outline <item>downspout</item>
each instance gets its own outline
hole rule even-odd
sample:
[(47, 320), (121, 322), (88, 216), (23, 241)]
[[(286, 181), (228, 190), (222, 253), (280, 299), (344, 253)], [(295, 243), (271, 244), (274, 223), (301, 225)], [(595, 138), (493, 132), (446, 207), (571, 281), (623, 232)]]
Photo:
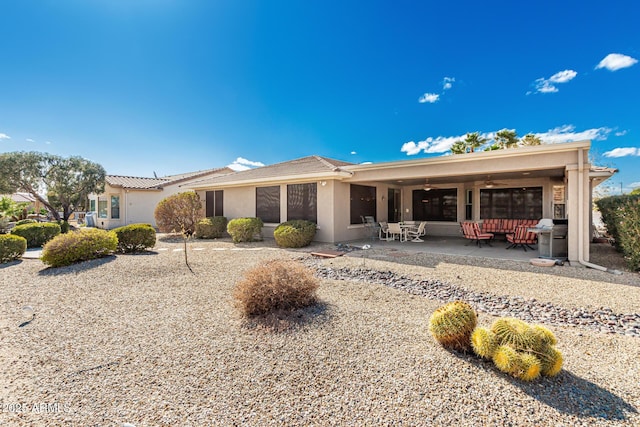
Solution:
[(589, 262), (584, 259), (584, 251), (583, 247), (584, 241), (584, 232), (583, 234), (585, 212), (583, 212), (584, 196), (584, 164), (583, 149), (579, 147), (578, 152), (578, 204), (579, 208), (578, 221), (578, 262), (586, 267), (615, 274), (623, 274), (619, 271), (614, 269), (609, 269), (605, 267)]

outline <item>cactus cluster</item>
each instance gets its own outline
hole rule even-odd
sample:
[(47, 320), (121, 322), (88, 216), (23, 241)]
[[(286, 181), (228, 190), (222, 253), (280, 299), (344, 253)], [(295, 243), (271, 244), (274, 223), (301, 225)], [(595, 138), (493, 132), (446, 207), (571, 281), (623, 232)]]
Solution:
[(475, 353), (481, 357), (492, 360), (498, 369), (524, 381), (531, 381), (542, 375), (553, 377), (561, 371), (563, 361), (561, 352), (554, 347), (557, 341), (553, 333), (545, 327), (540, 325), (531, 325), (516, 318), (498, 318), (489, 329), (481, 327), (475, 328), (471, 336), (471, 346)]
[(443, 347), (460, 351), (468, 351), (470, 348), (470, 341), (471, 335), (477, 324), (477, 315), (470, 305), (462, 301), (454, 301), (446, 304), (435, 311), (430, 318), (429, 323), (429, 330), (434, 337)]

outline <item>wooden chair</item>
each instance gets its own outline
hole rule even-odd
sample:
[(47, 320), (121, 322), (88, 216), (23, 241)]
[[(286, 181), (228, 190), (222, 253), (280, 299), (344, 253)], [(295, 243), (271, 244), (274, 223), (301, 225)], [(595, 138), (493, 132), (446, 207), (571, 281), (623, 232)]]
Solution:
[(520, 225), (516, 227), (514, 233), (506, 234), (506, 238), (509, 243), (512, 243), (506, 249), (514, 248), (519, 246), (523, 248), (526, 253), (527, 247), (532, 250), (535, 250), (529, 245), (537, 243), (537, 234), (533, 232), (528, 231), (528, 226)]
[(480, 229), (478, 223), (470, 221), (460, 222), (460, 224), (463, 236), (467, 239), (474, 241), (480, 248), (482, 245), (483, 240), (487, 245), (491, 246), (490, 241), (495, 238), (493, 233), (483, 233)]

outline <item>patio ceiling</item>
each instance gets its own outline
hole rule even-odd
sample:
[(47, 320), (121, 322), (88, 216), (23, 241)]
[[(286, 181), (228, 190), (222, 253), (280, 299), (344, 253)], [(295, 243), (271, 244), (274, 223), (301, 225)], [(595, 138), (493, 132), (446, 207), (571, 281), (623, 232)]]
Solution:
[(450, 176), (430, 176), (427, 174), (418, 177), (414, 176), (401, 177), (392, 179), (385, 179), (377, 181), (385, 184), (400, 186), (413, 186), (425, 184), (425, 180), (428, 179), (429, 183), (434, 185), (441, 184), (450, 184), (491, 180), (497, 183), (508, 180), (550, 178), (560, 180), (564, 179), (564, 168), (553, 168), (555, 169), (534, 170), (498, 173), (484, 174), (475, 173), (471, 174), (458, 174)]

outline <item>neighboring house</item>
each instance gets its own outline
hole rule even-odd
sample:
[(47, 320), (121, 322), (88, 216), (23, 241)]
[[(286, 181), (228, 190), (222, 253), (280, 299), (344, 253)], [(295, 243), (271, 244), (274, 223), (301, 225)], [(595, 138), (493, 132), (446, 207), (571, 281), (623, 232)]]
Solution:
[(40, 201), (36, 197), (29, 193), (23, 192), (17, 192), (10, 195), (5, 196), (10, 197), (14, 202), (19, 203), (27, 203), (26, 207), (27, 211), (32, 211), (39, 213), (40, 209), (44, 207)]
[(271, 235), (277, 224), (290, 219), (307, 219), (318, 223), (316, 240), (323, 242), (349, 241), (366, 237), (361, 216), (373, 216), (377, 221), (426, 220), (429, 235), (458, 236), (461, 220), (481, 221), (488, 218), (566, 219), (568, 226), (568, 259), (588, 261), (591, 230), (591, 200), (592, 188), (613, 175), (616, 170), (591, 166), (588, 159), (590, 141), (583, 141), (411, 160), (358, 165), (317, 156), (312, 156), (277, 164), (191, 182), (187, 187), (197, 191), (206, 202), (208, 216), (224, 214), (228, 219), (259, 216), (265, 223), (265, 236)]
[(89, 206), (88, 211), (96, 213), (96, 227), (110, 229), (133, 223), (149, 223), (155, 227), (154, 211), (157, 204), (163, 199), (171, 195), (190, 190), (184, 186), (194, 180), (232, 173), (232, 169), (226, 168), (213, 169), (157, 178), (150, 178), (110, 175), (106, 176), (104, 193), (98, 195), (94, 194), (89, 196)]

